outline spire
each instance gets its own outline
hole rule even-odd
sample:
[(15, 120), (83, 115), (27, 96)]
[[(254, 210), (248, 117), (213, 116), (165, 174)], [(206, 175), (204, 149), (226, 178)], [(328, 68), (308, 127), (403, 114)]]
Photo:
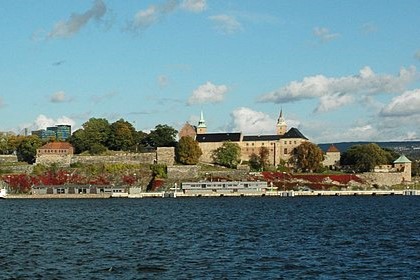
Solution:
[(279, 116), (277, 123), (279, 125), (283, 123), (285, 123), (285, 121), (283, 117), (283, 115), (282, 108), (281, 108)]
[(207, 128), (204, 117), (203, 112), (204, 111), (201, 111), (200, 118), (200, 119), (197, 126), (197, 134), (202, 134), (206, 133), (207, 129)]
[(283, 113), (282, 108), (281, 108), (279, 116), (277, 122), (277, 128), (276, 126), (277, 134), (279, 135), (283, 135), (285, 134), (287, 129), (287, 125), (283, 116)]

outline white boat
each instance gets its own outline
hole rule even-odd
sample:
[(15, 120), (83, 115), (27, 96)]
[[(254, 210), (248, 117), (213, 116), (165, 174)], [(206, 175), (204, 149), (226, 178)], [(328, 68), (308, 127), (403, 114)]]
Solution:
[(6, 188), (1, 188), (0, 191), (0, 199), (2, 199), (6, 198), (7, 194), (7, 192)]

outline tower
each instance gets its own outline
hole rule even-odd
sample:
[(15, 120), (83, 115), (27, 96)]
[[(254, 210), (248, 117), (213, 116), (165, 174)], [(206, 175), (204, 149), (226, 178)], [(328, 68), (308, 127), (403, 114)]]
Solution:
[(277, 123), (276, 128), (277, 135), (284, 135), (286, 133), (287, 129), (287, 125), (284, 118), (283, 117), (282, 109), (281, 109)]
[(205, 122), (203, 114), (203, 111), (201, 111), (200, 119), (197, 126), (197, 134), (205, 134), (207, 132), (207, 128)]

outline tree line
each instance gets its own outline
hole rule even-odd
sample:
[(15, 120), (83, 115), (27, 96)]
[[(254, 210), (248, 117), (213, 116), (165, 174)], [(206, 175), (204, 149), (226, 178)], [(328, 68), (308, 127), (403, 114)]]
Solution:
[[(157, 125), (148, 133), (136, 130), (130, 122), (120, 119), (112, 123), (103, 118), (92, 118), (83, 124), (81, 128), (75, 131), (68, 140), (73, 146), (76, 154), (85, 153), (93, 155), (101, 154), (109, 150), (116, 151), (139, 152), (160, 147), (175, 147), (176, 161), (181, 164), (192, 165), (197, 164), (202, 154), (200, 147), (197, 141), (190, 137), (183, 137), (177, 141), (176, 136), (178, 131), (172, 127), (164, 124)], [(304, 172), (323, 172), (322, 162), (324, 158), (322, 150), (317, 145), (310, 142), (304, 142), (293, 150), (288, 161), (281, 161), (278, 166), (271, 166), (269, 160), (269, 150), (265, 147), (261, 147), (258, 153), (251, 154), (247, 163), (253, 171), (270, 170)], [(342, 154), (340, 164), (344, 171), (351, 172), (366, 172), (373, 171), (375, 166), (379, 165), (390, 164), (399, 156), (395, 151), (382, 148), (375, 143), (352, 146)], [(11, 154), (16, 153), (19, 161), (34, 163), (37, 149), (46, 143), (36, 136), (4, 136), (0, 137), (0, 154)], [(238, 144), (230, 142), (226, 142), (212, 152), (213, 163), (230, 168), (236, 168), (241, 162), (241, 150)], [(417, 162), (413, 162), (413, 175), (419, 174), (420, 168)]]

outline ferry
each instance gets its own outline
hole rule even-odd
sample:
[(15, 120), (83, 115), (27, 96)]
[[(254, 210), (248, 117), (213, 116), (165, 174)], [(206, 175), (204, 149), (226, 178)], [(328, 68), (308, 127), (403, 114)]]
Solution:
[(0, 191), (0, 199), (5, 199), (7, 195), (7, 191), (6, 188), (1, 188)]
[(217, 193), (222, 195), (231, 193), (242, 194), (264, 194), (267, 189), (267, 182), (263, 181), (203, 181), (199, 182), (183, 182), (181, 185), (181, 189), (184, 194), (206, 194), (210, 193), (214, 194)]

